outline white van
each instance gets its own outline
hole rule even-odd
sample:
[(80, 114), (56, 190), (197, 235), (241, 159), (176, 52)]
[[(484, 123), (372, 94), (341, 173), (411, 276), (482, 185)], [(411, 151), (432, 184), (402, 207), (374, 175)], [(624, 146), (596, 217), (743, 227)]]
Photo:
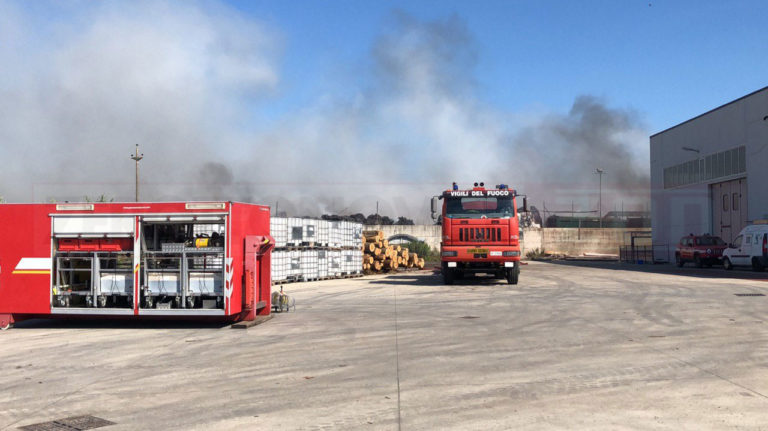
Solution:
[(750, 266), (756, 271), (763, 271), (768, 265), (768, 222), (762, 220), (752, 225), (745, 227), (729, 246), (723, 253), (723, 265), (726, 270), (731, 270), (735, 266)]

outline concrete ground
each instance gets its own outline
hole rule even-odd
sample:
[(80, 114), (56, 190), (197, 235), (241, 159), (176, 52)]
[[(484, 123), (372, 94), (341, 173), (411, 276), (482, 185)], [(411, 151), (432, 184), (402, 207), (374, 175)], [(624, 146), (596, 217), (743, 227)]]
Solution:
[(499, 282), (470, 280), (455, 286), (442, 286), (440, 278), (427, 271), (285, 286), (296, 299), (297, 309), (248, 330), (234, 330), (220, 324), (28, 321), (0, 335), (0, 430), (88, 413), (117, 423), (104, 430), (383, 429), (429, 430), (436, 429), (768, 429), (768, 296), (734, 296), (743, 293), (768, 293), (768, 275), (724, 270), (602, 264), (531, 263), (523, 268), (520, 285), (510, 286)]

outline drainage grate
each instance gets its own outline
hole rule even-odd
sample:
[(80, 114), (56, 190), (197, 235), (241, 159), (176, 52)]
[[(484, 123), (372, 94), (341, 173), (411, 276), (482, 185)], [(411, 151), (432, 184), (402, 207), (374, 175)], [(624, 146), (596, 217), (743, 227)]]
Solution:
[(93, 429), (116, 424), (115, 423), (104, 419), (88, 415), (55, 420), (48, 422), (19, 427), (19, 429), (27, 431), (81, 431)]
[(479, 317), (477, 316), (463, 316), (460, 318), (465, 319), (475, 319)]
[(734, 295), (736, 296), (745, 297), (756, 297), (765, 296), (764, 294), (760, 293), (738, 293)]

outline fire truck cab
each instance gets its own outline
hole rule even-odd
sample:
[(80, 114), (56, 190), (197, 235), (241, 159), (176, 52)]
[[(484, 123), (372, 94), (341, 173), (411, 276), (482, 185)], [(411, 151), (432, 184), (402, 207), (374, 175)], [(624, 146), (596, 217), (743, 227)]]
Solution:
[[(437, 219), (439, 201), (442, 200), (442, 230), (441, 253), (442, 274), (445, 284), (453, 284), (454, 280), (463, 278), (465, 275), (482, 273), (494, 275), (498, 278), (505, 278), (509, 284), (517, 284), (520, 272), (520, 235), (516, 201), (517, 193), (504, 184), (497, 185), (495, 189), (486, 189), (483, 183), (475, 183), (473, 188), (468, 190), (460, 190), (454, 182), (453, 188), (432, 199), (432, 217)], [(528, 202), (523, 197), (524, 212)]]

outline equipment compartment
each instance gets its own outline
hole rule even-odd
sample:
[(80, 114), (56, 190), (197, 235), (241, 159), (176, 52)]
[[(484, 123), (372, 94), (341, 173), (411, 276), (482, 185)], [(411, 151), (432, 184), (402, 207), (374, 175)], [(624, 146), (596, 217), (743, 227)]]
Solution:
[(224, 260), (225, 240), (225, 225), (224, 218), (220, 217), (217, 223), (194, 221), (143, 221), (142, 226), (141, 304), (141, 309), (223, 309), (225, 270)]
[(52, 307), (59, 308), (133, 308), (133, 299), (132, 252), (100, 252), (68, 251), (71, 242), (65, 241), (64, 250), (59, 247), (54, 259), (54, 275), (52, 293)]

